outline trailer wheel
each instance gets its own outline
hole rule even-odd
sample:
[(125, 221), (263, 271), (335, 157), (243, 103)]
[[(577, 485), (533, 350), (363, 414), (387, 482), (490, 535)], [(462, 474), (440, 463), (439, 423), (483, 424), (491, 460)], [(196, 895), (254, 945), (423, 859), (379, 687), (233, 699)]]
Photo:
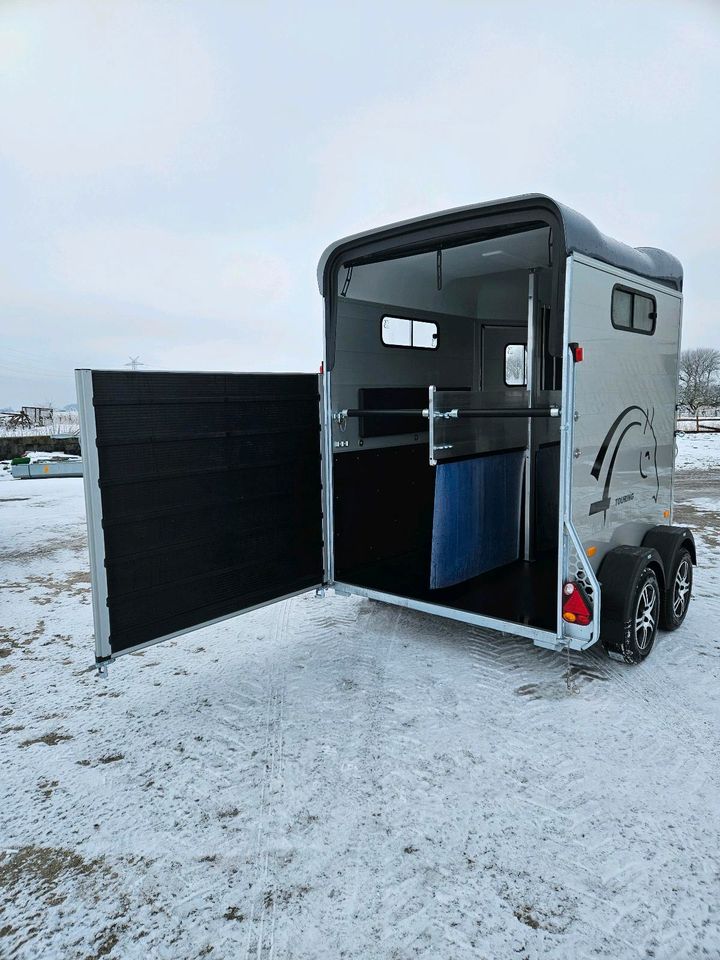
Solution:
[(674, 562), (667, 578), (667, 586), (662, 599), (660, 622), (662, 629), (670, 631), (677, 629), (683, 622), (687, 613), (692, 592), (693, 574), (693, 565), (691, 553), (685, 547), (678, 551)]
[[(651, 653), (656, 637), (663, 599), (657, 575), (652, 565), (646, 563), (636, 567), (634, 571), (626, 570), (629, 575), (621, 586), (617, 581), (613, 584), (612, 596), (606, 590), (610, 583), (603, 583), (603, 603), (605, 607), (614, 607), (616, 612), (609, 610), (602, 614), (601, 637), (604, 648), (610, 657), (631, 664), (639, 664)], [(628, 552), (637, 554), (631, 547)], [(621, 608), (622, 614), (617, 616)], [(606, 595), (609, 602), (605, 603)]]
[(653, 568), (647, 567), (642, 571), (635, 590), (633, 631), (632, 635), (633, 657), (631, 662), (638, 663), (649, 655), (654, 644), (658, 628), (661, 606), (661, 595), (657, 576)]

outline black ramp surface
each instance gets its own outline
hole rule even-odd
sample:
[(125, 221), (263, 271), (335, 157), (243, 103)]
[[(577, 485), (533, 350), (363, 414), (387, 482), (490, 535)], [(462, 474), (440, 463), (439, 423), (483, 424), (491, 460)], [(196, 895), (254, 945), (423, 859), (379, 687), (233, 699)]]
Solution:
[(311, 374), (231, 374), (92, 372), (108, 587), (111, 650), (114, 654), (323, 582), (320, 439), (318, 377)]

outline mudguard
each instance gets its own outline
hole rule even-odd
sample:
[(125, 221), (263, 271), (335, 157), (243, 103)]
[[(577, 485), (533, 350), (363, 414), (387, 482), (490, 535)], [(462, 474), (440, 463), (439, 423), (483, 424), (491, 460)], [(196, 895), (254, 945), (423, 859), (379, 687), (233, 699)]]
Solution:
[(696, 550), (694, 538), (692, 531), (686, 527), (663, 525), (659, 525), (648, 531), (643, 540), (643, 547), (653, 548), (660, 555), (666, 571), (671, 571), (677, 554), (680, 549), (685, 548), (690, 552), (693, 565), (697, 565)]
[(612, 653), (623, 654), (626, 634), (630, 629), (633, 612), (631, 608), (633, 597), (633, 588), (641, 572), (649, 565), (653, 568), (658, 578), (660, 589), (664, 591), (665, 581), (665, 568), (662, 557), (654, 547), (644, 546), (619, 546), (608, 552), (603, 559), (598, 574), (602, 595), (600, 638), (606, 649)]

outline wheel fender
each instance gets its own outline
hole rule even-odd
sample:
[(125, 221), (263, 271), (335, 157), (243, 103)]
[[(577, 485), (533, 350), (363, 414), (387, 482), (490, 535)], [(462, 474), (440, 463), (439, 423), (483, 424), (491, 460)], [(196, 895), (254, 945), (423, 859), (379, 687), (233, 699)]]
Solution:
[(662, 557), (654, 547), (644, 546), (620, 546), (613, 549), (606, 554), (600, 566), (598, 573), (602, 596), (601, 613), (601, 633), (603, 624), (625, 625), (632, 617), (631, 603), (632, 599), (629, 588), (646, 566), (652, 566), (658, 576), (660, 588), (664, 590), (665, 576), (665, 567)]
[(643, 547), (653, 548), (661, 557), (666, 571), (671, 571), (677, 554), (682, 548), (686, 548), (690, 554), (693, 565), (697, 565), (697, 559), (694, 535), (689, 528), (677, 526), (659, 525), (648, 531), (643, 540)]

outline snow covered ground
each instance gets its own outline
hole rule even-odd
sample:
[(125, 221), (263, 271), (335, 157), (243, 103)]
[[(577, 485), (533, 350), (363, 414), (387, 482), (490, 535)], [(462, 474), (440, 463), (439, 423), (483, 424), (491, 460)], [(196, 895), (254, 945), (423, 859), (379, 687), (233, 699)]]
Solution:
[(705, 434), (687, 433), (678, 437), (677, 444), (676, 467), (681, 470), (691, 470), (720, 469), (720, 434)]
[(0, 483), (0, 832), (0, 956), (16, 958), (164, 958), (404, 960), (417, 957), (456, 960), (580, 960), (584, 958), (680, 960), (720, 956), (720, 731), (718, 716), (720, 589), (720, 438), (697, 437), (704, 449), (680, 443), (688, 471), (677, 479), (678, 520), (695, 526), (701, 554), (692, 609), (683, 630), (661, 635), (650, 659), (639, 668), (623, 667), (592, 651), (571, 658), (568, 690), (565, 659), (516, 639), (368, 601), (308, 595), (226, 622), (116, 662), (106, 682), (95, 677), (81, 479)]

